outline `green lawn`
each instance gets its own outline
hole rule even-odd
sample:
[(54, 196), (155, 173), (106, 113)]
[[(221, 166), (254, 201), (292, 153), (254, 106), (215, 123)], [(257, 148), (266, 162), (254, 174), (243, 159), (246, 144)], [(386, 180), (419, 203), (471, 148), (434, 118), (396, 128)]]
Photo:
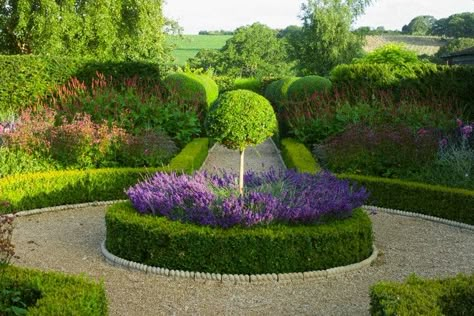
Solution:
[(184, 35), (181, 37), (173, 36), (168, 39), (170, 42), (176, 45), (176, 47), (173, 52), (173, 56), (174, 56), (176, 60), (176, 64), (183, 65), (190, 58), (195, 56), (200, 49), (219, 49), (224, 46), (225, 42), (233, 36), (227, 35)]

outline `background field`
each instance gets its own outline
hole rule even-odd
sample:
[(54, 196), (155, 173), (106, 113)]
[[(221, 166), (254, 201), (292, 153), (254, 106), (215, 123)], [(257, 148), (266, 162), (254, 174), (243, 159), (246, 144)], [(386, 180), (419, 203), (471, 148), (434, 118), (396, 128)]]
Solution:
[[(177, 45), (173, 52), (176, 62), (176, 64), (182, 66), (190, 58), (194, 57), (200, 49), (219, 49), (224, 46), (226, 41), (233, 36), (230, 35), (183, 35), (182, 37), (174, 36), (169, 38), (170, 43)], [(440, 47), (446, 45), (446, 40), (439, 37), (399, 35), (378, 35), (376, 36), (367, 36), (367, 41), (364, 50), (368, 52), (388, 43), (404, 43), (408, 49), (415, 51), (419, 55), (425, 54), (428, 55), (433, 55), (438, 51)]]
[(195, 56), (200, 49), (219, 49), (224, 46), (227, 40), (233, 36), (230, 35), (184, 35), (181, 37), (174, 36), (169, 38), (170, 43), (177, 45), (175, 50), (174, 48), (173, 55), (176, 60), (176, 64), (183, 65), (190, 58)]

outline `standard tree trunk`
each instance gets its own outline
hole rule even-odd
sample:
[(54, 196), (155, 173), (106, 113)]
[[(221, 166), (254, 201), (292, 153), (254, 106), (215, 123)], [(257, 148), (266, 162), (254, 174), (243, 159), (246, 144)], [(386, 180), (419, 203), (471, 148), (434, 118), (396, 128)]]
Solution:
[(244, 150), (241, 150), (240, 153), (240, 170), (239, 185), (239, 189), (241, 197), (243, 195), (244, 181)]

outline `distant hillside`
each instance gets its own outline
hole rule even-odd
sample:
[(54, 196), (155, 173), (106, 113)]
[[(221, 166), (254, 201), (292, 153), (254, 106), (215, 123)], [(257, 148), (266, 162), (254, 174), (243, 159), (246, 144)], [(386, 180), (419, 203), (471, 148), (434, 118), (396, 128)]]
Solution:
[(170, 37), (168, 40), (172, 43), (176, 45), (176, 49), (172, 52), (176, 60), (176, 64), (183, 65), (190, 58), (194, 57), (200, 49), (219, 49), (224, 46), (227, 40), (233, 36), (230, 35), (183, 35), (182, 37), (174, 36)]
[(439, 37), (423, 36), (399, 35), (379, 35), (375, 36), (366, 36), (366, 46), (365, 44), (364, 49), (367, 53), (379, 47), (389, 43), (404, 43), (407, 48), (414, 51), (419, 55), (425, 54), (428, 55), (434, 55), (439, 49), (441, 47), (447, 44), (447, 41)]
[[(408, 49), (415, 51), (420, 55), (424, 54), (429, 55), (434, 55), (440, 47), (446, 45), (446, 40), (444, 40), (439, 37), (419, 36), (401, 35), (372, 35), (366, 37), (367, 40), (363, 50), (369, 52), (383, 45), (390, 43), (404, 43)], [(231, 35), (183, 35), (182, 37), (174, 36), (169, 37), (168, 40), (177, 46), (173, 53), (177, 65), (183, 65), (190, 58), (194, 57), (200, 49), (219, 49), (223, 47), (228, 39), (232, 37)]]

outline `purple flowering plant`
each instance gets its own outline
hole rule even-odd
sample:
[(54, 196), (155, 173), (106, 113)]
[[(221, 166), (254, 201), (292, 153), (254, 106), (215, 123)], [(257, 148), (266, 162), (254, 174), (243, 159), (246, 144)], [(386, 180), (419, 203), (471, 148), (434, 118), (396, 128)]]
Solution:
[(351, 216), (353, 209), (362, 206), (368, 197), (368, 193), (365, 188), (356, 186), (347, 181), (338, 179), (332, 173), (324, 172), (314, 175), (296, 172), (292, 170), (278, 171), (270, 170), (262, 173), (257, 173), (250, 171), (245, 173), (246, 190), (243, 195), (239, 195), (238, 175), (224, 172), (219, 175), (211, 174), (204, 172), (197, 172), (192, 175), (160, 172), (128, 189), (126, 193), (135, 209), (141, 214), (149, 214), (166, 217), (183, 222), (225, 228), (236, 226), (246, 227), (276, 223), (293, 224), (313, 224), (325, 221), (330, 218), (343, 218)]

